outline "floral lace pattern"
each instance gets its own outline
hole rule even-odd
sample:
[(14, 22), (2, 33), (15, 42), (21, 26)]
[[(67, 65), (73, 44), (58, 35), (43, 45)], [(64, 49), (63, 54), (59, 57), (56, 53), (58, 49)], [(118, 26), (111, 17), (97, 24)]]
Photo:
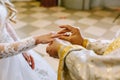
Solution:
[[(0, 58), (4, 58), (15, 55), (26, 50), (33, 48), (35, 45), (35, 41), (32, 37), (22, 40), (18, 42), (11, 43), (9, 42), (13, 42), (12, 38), (10, 36), (7, 32), (5, 27), (3, 27), (3, 28), (0, 32), (1, 36), (0, 34), (0, 43), (1, 41), (0, 50)], [(7, 42), (9, 43), (6, 43)]]
[(0, 58), (7, 57), (18, 54), (19, 53), (27, 50), (30, 49), (35, 46), (34, 43), (35, 45), (35, 40), (34, 42), (33, 38), (29, 38), (22, 41), (13, 43), (6, 43), (2, 45), (1, 43), (1, 48), (3, 49), (0, 49)]
[[(31, 49), (36, 46), (35, 45), (35, 39), (32, 37), (16, 42), (12, 39), (14, 39), (12, 35), (11, 37), (10, 31), (9, 33), (7, 26), (11, 26), (9, 25), (4, 25), (7, 23), (9, 24), (6, 19), (7, 19), (7, 11), (4, 6), (3, 7), (0, 3), (0, 12), (1, 10), (0, 15), (0, 66), (1, 64), (0, 69), (0, 80), (56, 80), (56, 74), (48, 64), (42, 57), (32, 50), (30, 52), (30, 53), (34, 58), (34, 59), (38, 66), (39, 65), (35, 71), (30, 68), (30, 67), (25, 60), (22, 54), (21, 55), (20, 53), (26, 50)], [(9, 57), (8, 59), (5, 57)], [(8, 56), (14, 56), (12, 57), (11, 57)], [(17, 55), (17, 56), (15, 56), (13, 55)], [(19, 55), (16, 54), (20, 54), (20, 55)], [(4, 58), (6, 59), (2, 59), (3, 58)], [(44, 63), (39, 63), (42, 62)], [(6, 11), (6, 15), (5, 13)]]
[[(35, 47), (35, 39), (32, 37), (26, 38), (28, 39), (20, 40), (19, 42), (15, 42), (14, 41), (9, 34), (6, 29), (6, 27), (2, 27), (4, 28), (0, 29), (0, 44), (1, 42), (0, 47), (0, 58), (5, 58), (7, 58), (4, 60), (10, 61), (8, 60), (10, 59), (5, 57), (13, 56), (18, 54), (19, 54), (24, 51), (32, 48)], [(37, 61), (37, 66), (38, 64), (41, 65), (37, 67), (35, 71), (36, 74), (37, 72), (36, 77), (39, 78), (35, 80), (51, 80), (49, 79), (53, 80), (56, 80), (56, 72), (55, 74), (51, 68), (48, 67), (51, 67), (44, 61), (45, 60), (41, 58), (43, 57), (38, 57), (38, 53), (37, 55), (33, 50), (32, 52), (30, 51), (32, 53), (32, 57), (33, 55), (36, 63)], [(24, 64), (20, 66), (23, 66), (27, 64), (25, 62), (22, 62), (18, 64)], [(33, 74), (30, 78), (29, 76), (29, 80), (32, 80), (34, 76)], [(28, 74), (29, 70), (25, 72), (25, 75), (29, 74), (29, 72)], [(21, 80), (27, 79), (25, 78), (27, 77), (21, 76), (21, 78), (24, 78), (24, 79)], [(25, 71), (24, 69), (18, 68), (21, 69), (20, 71)], [(13, 57), (10, 57), (11, 61)], [(19, 57), (16, 56), (15, 58), (15, 59)], [(2, 73), (5, 71), (3, 70), (1, 73)], [(42, 69), (41, 66), (44, 66)], [(14, 42), (15, 43), (12, 43), (10, 42)], [(11, 63), (12, 61), (14, 65), (14, 63), (12, 60)], [(48, 68), (44, 67), (47, 66)], [(12, 71), (11, 71), (12, 73), (14, 72)], [(14, 76), (13, 74), (12, 78)], [(5, 79), (8, 80), (8, 79), (9, 78)], [(3, 60), (5, 59), (0, 59)], [(20, 61), (15, 61), (18, 62)], [(39, 62), (44, 62), (42, 63)], [(32, 74), (31, 72), (30, 75)], [(14, 79), (9, 79), (12, 80)], [(16, 67), (15, 65), (14, 67)], [(15, 78), (14, 80), (16, 80)], [(22, 79), (18, 79), (20, 80)]]

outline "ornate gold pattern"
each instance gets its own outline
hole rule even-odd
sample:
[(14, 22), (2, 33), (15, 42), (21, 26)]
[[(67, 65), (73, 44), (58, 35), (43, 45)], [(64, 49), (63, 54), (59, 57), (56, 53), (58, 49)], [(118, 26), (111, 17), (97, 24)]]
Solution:
[(116, 39), (115, 39), (108, 47), (104, 53), (104, 55), (108, 54), (113, 51), (119, 48), (120, 48), (120, 37)]
[(67, 46), (67, 48), (66, 46), (60, 54), (59, 52), (60, 56), (59, 55), (60, 58), (58, 70), (58, 80), (62, 80), (62, 75), (64, 64), (64, 58), (67, 53), (72, 47), (73, 46)]
[(63, 47), (62, 44), (59, 50), (58, 50), (60, 61), (59, 61), (58, 74), (58, 79), (56, 80), (63, 80), (62, 77), (63, 77), (63, 73), (64, 61), (65, 56), (67, 55), (70, 50), (70, 49), (75, 48), (73, 49), (81, 48), (81, 47), (77, 45), (73, 45), (65, 46), (64, 47), (61, 52), (60, 49)]

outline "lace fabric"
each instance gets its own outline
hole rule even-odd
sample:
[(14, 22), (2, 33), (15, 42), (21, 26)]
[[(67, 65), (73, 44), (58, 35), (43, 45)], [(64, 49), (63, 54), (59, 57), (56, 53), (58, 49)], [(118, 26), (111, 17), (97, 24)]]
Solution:
[[(56, 74), (52, 68), (50, 66), (42, 57), (32, 50), (28, 53), (32, 53), (30, 54), (34, 57), (35, 63), (35, 70), (32, 70), (28, 64), (25, 60), (21, 53), (21, 52), (32, 48), (35, 47), (35, 41), (32, 37), (22, 40), (21, 40), (18, 42), (14, 42), (15, 41), (11, 38), (11, 37), (8, 33), (5, 27), (3, 27), (0, 32), (0, 40), (1, 44), (0, 51), (0, 58), (3, 58), (1, 59), (0, 60), (0, 75), (1, 73), (0, 78), (0, 80), (56, 80), (57, 75)], [(10, 42), (13, 42), (15, 43), (14, 44), (12, 43)], [(17, 54), (19, 55), (16, 55)], [(7, 57), (9, 58), (6, 58)]]
[[(5, 14), (6, 10), (5, 7), (1, 6), (1, 3), (0, 6), (0, 12), (1, 10), (0, 15), (0, 59), (1, 57), (0, 62), (0, 80), (56, 80), (56, 74), (47, 62), (39, 55), (34, 51), (32, 49), (29, 53), (34, 57), (35, 63), (35, 70), (32, 70), (31, 68), (26, 61), (21, 53), (23, 51), (33, 48), (35, 45), (35, 41), (32, 37), (22, 40), (21, 40), (18, 42), (14, 42), (13, 38), (10, 35), (7, 31), (6, 29), (6, 25), (5, 24), (7, 20), (6, 21), (7, 14)], [(2, 7), (4, 8), (1, 8)], [(19, 55), (16, 55), (17, 54)]]
[(32, 38), (28, 38), (26, 39), (18, 42), (10, 43), (1, 43), (0, 48), (0, 58), (3, 58), (15, 55), (27, 50), (33, 48), (35, 45), (35, 40)]

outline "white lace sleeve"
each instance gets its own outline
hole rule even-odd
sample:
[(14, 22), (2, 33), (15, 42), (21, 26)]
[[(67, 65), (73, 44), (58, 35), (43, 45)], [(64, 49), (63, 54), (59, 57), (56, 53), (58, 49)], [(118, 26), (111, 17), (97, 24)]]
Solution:
[(17, 41), (19, 42), (9, 43), (0, 43), (0, 58), (4, 58), (15, 55), (27, 50), (32, 48), (35, 47), (35, 39), (31, 37), (23, 40)]

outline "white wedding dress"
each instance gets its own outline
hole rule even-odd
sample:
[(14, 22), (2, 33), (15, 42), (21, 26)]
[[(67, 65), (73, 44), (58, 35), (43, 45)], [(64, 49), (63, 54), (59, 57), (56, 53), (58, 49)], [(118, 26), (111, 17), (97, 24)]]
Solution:
[[(0, 80), (56, 80), (56, 73), (52, 69), (48, 63), (39, 55), (34, 51), (33, 50), (29, 51), (34, 58), (35, 62), (35, 68), (33, 71), (26, 61), (21, 53), (24, 49), (24, 51), (28, 49), (32, 49), (30, 48), (35, 47), (33, 38), (28, 38), (24, 40), (19, 41), (18, 44), (19, 45), (16, 45), (12, 46), (14, 45), (10, 42), (14, 42), (14, 41), (11, 37), (9, 33), (7, 32), (6, 27), (7, 26), (1, 27), (0, 25), (0, 45), (3, 43), (7, 43), (2, 45), (4, 46), (2, 47), (0, 46)], [(1, 20), (2, 18), (1, 17), (3, 16), (0, 16), (0, 22)], [(12, 44), (7, 44), (10, 43)], [(15, 46), (17, 47), (14, 47)]]

